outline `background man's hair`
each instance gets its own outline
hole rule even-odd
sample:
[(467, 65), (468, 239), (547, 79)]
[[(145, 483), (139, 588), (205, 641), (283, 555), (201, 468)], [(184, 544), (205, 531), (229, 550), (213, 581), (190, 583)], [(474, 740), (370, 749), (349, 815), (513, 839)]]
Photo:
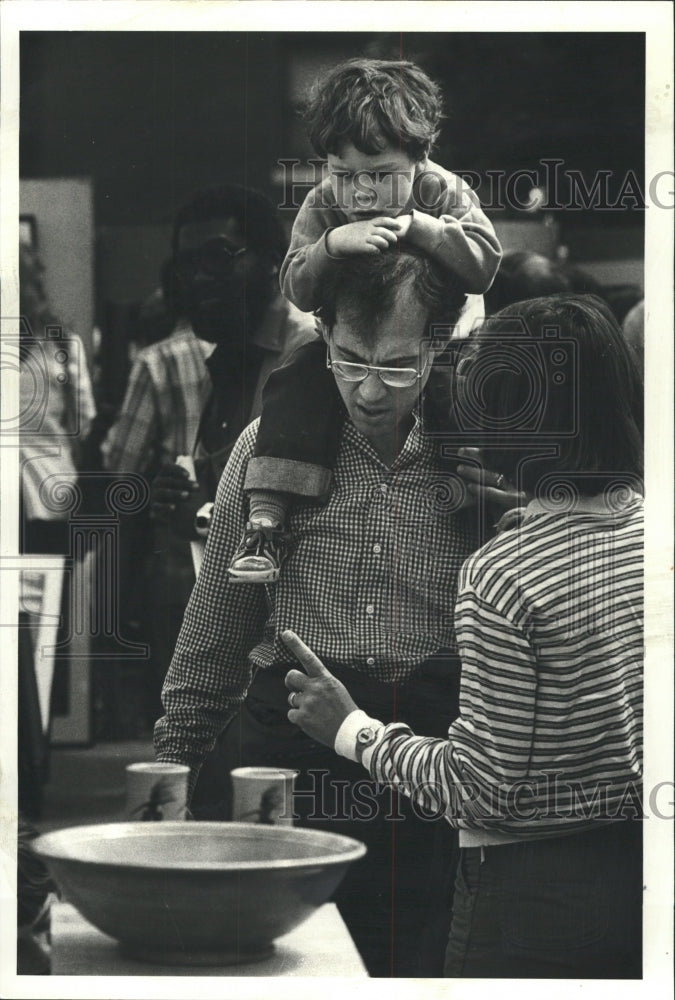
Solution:
[[(533, 493), (544, 475), (569, 473), (581, 493), (587, 495), (602, 492), (614, 476), (629, 475), (641, 480), (643, 469), (643, 386), (636, 361), (608, 305), (596, 296), (571, 293), (538, 298), (511, 305), (488, 319), (476, 338), (477, 348), (471, 364), (478, 366), (484, 429), (496, 426), (496, 421), (503, 421), (505, 447), (485, 447), (485, 466), (513, 479), (520, 465), (520, 487)], [(558, 457), (545, 459), (533, 457), (532, 439), (517, 446), (517, 427), (508, 428), (509, 418), (526, 410), (531, 402), (533, 387), (531, 373), (517, 358), (518, 345), (542, 343), (555, 348), (546, 334), (555, 328), (562, 346), (571, 342), (572, 348), (559, 353), (568, 360), (555, 359), (555, 373), (547, 366), (543, 396), (538, 402), (538, 432), (546, 435), (546, 441), (557, 445)]]
[(417, 300), (425, 315), (429, 335), (455, 325), (467, 298), (448, 271), (422, 253), (390, 249), (381, 253), (357, 255), (343, 259), (338, 267), (332, 268), (322, 288), (322, 303), (319, 313), (329, 330), (334, 326), (337, 310), (346, 315), (365, 344), (372, 343), (377, 336), (380, 322), (394, 308), (400, 292)]
[(403, 61), (391, 61), (356, 58), (339, 64), (315, 83), (302, 112), (311, 142), (318, 155), (337, 154), (345, 141), (349, 141), (361, 152), (372, 155), (380, 151), (386, 142), (404, 151), (416, 162), (424, 159), (438, 136), (442, 109), (441, 89), (414, 63)]
[(266, 196), (256, 190), (233, 184), (223, 184), (203, 188), (196, 191), (178, 211), (174, 221), (172, 242), (173, 254), (177, 252), (180, 229), (188, 224), (204, 222), (219, 218), (233, 218), (237, 221), (247, 246), (268, 257), (274, 264), (281, 265), (287, 250), (288, 242), (276, 208)]
[(484, 297), (487, 314), (491, 315), (513, 303), (558, 293), (587, 290), (574, 287), (567, 272), (559, 263), (548, 258), (541, 254), (528, 251), (507, 250), (503, 256), (493, 282)]

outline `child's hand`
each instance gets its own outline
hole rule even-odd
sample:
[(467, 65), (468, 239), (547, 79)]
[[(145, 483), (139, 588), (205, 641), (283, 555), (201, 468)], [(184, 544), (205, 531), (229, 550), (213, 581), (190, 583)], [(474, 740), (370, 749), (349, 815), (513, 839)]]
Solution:
[(346, 224), (330, 231), (327, 238), (327, 248), (330, 256), (341, 257), (355, 254), (372, 253), (380, 253), (396, 242), (399, 237), (400, 224), (398, 218), (378, 217), (377, 218)]
[(412, 223), (413, 217), (412, 213), (408, 213), (397, 216), (393, 220), (397, 225), (396, 235), (398, 239), (404, 239), (407, 235)]

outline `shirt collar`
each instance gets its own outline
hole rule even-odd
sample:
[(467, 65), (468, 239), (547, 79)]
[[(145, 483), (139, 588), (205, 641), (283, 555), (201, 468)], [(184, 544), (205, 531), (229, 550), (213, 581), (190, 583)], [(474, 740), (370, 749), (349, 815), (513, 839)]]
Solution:
[[(393, 471), (433, 456), (435, 452), (432, 439), (425, 431), (424, 423), (419, 412), (417, 406), (413, 412), (413, 425), (392, 466), (387, 468)], [(365, 436), (356, 427), (347, 415), (344, 426), (346, 438), (357, 447), (382, 466), (384, 465), (375, 450)]]

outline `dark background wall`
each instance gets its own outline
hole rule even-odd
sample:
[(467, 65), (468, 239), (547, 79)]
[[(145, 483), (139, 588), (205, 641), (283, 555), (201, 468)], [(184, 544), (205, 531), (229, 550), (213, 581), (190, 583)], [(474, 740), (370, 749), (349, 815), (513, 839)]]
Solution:
[(225, 178), (266, 187), (270, 166), (270, 150), (279, 148), (281, 135), (282, 67), (276, 36), (196, 33), (35, 33), (21, 34), (21, 96), (20, 169), (23, 177), (88, 175), (95, 179), (95, 212), (98, 225), (132, 225), (169, 220), (175, 207), (193, 188)]
[[(84, 32), (24, 32), (21, 38), (21, 109), (20, 160), (22, 177), (89, 175), (94, 178), (97, 225), (123, 225), (165, 221), (191, 188), (224, 178), (253, 184), (273, 195), (272, 166), (278, 157), (304, 156), (310, 153), (292, 113), (293, 100), (316, 70), (346, 56), (361, 54), (415, 58), (440, 82), (446, 95), (447, 119), (437, 152), (438, 161), (456, 170), (535, 168), (542, 157), (561, 157), (569, 167), (582, 170), (589, 181), (598, 169), (610, 170), (618, 180), (631, 168), (642, 179), (644, 122), (644, 36), (632, 33), (432, 33), (407, 34)], [(640, 223), (637, 213), (608, 213), (601, 225)]]

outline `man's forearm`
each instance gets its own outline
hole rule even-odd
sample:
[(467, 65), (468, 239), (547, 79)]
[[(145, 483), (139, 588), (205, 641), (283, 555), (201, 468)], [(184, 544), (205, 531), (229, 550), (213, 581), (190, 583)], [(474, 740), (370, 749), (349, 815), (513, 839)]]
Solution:
[(162, 697), (166, 715), (155, 725), (155, 750), (158, 758), (187, 764), (192, 770), (192, 786), (202, 762), (230, 717), (239, 709), (250, 684), (251, 672), (248, 655), (260, 638), (267, 614), (264, 590), (260, 588), (228, 586), (225, 572), (244, 526), (242, 491), (245, 470), (256, 434), (248, 428), (235, 446), (219, 486), (200, 573), (190, 598), (172, 661), (165, 680)]

